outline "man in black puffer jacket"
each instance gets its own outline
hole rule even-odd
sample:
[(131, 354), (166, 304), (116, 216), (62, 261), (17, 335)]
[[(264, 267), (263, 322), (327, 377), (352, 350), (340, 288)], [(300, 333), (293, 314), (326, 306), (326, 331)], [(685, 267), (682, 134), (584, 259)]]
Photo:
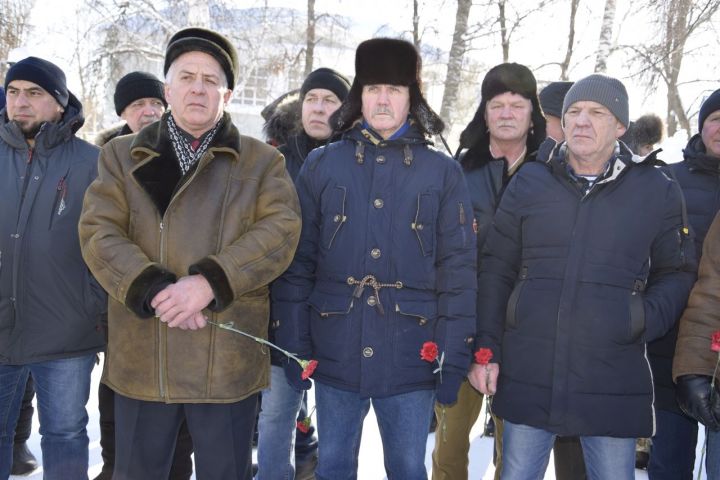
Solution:
[[(271, 387), (263, 391), (261, 409), (258, 422), (258, 467), (257, 480), (270, 480), (278, 478), (293, 478), (300, 480), (313, 477), (317, 458), (318, 441), (313, 427), (308, 420), (307, 397), (304, 391), (296, 391), (286, 380), (282, 366), (289, 360), (272, 348), (271, 353)], [(285, 157), (286, 168), (294, 181), (306, 157), (312, 150), (327, 143), (331, 139), (332, 130), (328, 123), (330, 116), (338, 109), (348, 93), (351, 86), (345, 77), (330, 68), (319, 68), (309, 74), (302, 84), (299, 95), (300, 123), (285, 145), (278, 147)], [(274, 342), (277, 323), (270, 323), (269, 339)], [(277, 114), (286, 116), (289, 112), (281, 107)], [(279, 123), (270, 118), (268, 124)]]
[[(653, 480), (681, 480), (692, 479), (695, 460), (695, 451), (698, 430), (697, 421), (686, 415), (681, 411), (676, 400), (676, 388), (672, 378), (672, 365), (678, 333), (679, 315), (672, 329), (664, 336), (648, 345), (648, 353), (653, 372), (657, 410), (656, 433), (652, 440), (648, 475)], [(720, 90), (716, 90), (702, 105), (699, 114), (699, 133), (692, 137), (683, 151), (684, 160), (667, 167), (679, 183), (685, 196), (689, 222), (694, 231), (696, 250), (699, 259), (701, 254), (703, 242), (716, 213), (720, 210), (720, 145), (710, 137), (712, 130), (717, 137), (717, 122), (705, 122), (712, 115), (720, 115)]]
[(504, 420), (502, 480), (542, 478), (555, 436), (580, 436), (589, 478), (634, 479), (636, 438), (651, 436), (654, 424), (652, 375), (646, 357), (646, 343), (665, 335), (680, 315), (695, 277), (696, 264), (693, 245), (683, 219), (681, 188), (653, 165), (654, 159), (636, 157), (618, 139), (625, 131), (629, 122), (627, 91), (619, 80), (596, 73), (573, 84), (563, 103), (565, 141), (518, 172), (505, 190), (486, 241), (478, 284), (478, 326), (477, 347), (492, 349), (492, 363), (472, 367), (469, 380), (484, 394), (495, 394), (494, 412)]

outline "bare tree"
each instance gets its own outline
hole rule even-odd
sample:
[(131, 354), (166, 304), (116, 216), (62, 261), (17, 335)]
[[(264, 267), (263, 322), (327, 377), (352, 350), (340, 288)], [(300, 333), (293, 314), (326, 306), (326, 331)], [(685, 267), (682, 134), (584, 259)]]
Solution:
[(606, 72), (607, 68), (607, 59), (610, 53), (612, 44), (613, 25), (615, 16), (616, 6), (615, 0), (606, 0), (598, 45), (598, 49), (595, 66), (595, 72)]
[(306, 46), (304, 77), (308, 75), (313, 71), (314, 52), (316, 41), (316, 25), (317, 19), (315, 13), (315, 0), (307, 0), (307, 23)]
[(568, 81), (569, 77), (568, 73), (571, 60), (573, 53), (575, 37), (575, 21), (579, 3), (579, 0), (570, 0), (571, 11), (570, 14), (569, 27), (568, 40), (565, 57), (560, 64), (561, 71), (560, 78), (563, 81)]
[(0, 0), (0, 42), (0, 78), (4, 78), (8, 67), (6, 61), (11, 50), (21, 46), (25, 36), (28, 32), (29, 28), (29, 17), (34, 4), (34, 0), (29, 2), (22, 0)]
[(419, 8), (418, 0), (413, 0), (413, 19), (412, 17), (413, 28), (412, 32), (413, 36), (413, 43), (419, 51), (420, 49), (420, 38), (419, 25), (420, 21)]
[(519, 1), (513, 2), (509, 0), (493, 0), (498, 8), (498, 15), (496, 23), (500, 37), (500, 41), (502, 50), (503, 62), (508, 62), (510, 58), (510, 48), (513, 35), (520, 30), (525, 20), (532, 15), (543, 10), (547, 6), (553, 2), (553, 0), (541, 0), (535, 4), (532, 8), (525, 10), (518, 9), (516, 4), (523, 4)]
[[(688, 53), (685, 49), (689, 39), (707, 27), (714, 28), (713, 21), (720, 7), (720, 0), (676, 0), (669, 2), (658, 0), (649, 0), (639, 8), (652, 17), (657, 29), (654, 40), (643, 44), (627, 45), (622, 46), (633, 53), (632, 62), (640, 68), (637, 75), (649, 91), (656, 89), (659, 82), (663, 83), (667, 90), (667, 115), (666, 122), (668, 136), (674, 135), (679, 128), (685, 129), (689, 138), (691, 134), (690, 122), (680, 94), (681, 83), (679, 78), (683, 61)], [(707, 48), (714, 48), (713, 44)]]
[(441, 106), (440, 115), (446, 122), (449, 131), (451, 128), (454, 120), (452, 113), (457, 102), (458, 94), (462, 73), (463, 58), (467, 50), (467, 42), (465, 36), (467, 34), (469, 13), (472, 4), (472, 0), (458, 0), (457, 4), (456, 19), (451, 48), (450, 48), (445, 85)]

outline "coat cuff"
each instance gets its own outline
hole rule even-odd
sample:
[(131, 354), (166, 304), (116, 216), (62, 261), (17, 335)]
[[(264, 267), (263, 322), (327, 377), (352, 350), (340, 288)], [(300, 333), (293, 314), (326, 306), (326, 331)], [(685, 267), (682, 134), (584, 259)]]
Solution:
[(232, 303), (234, 296), (228, 277), (218, 263), (207, 257), (202, 259), (198, 262), (190, 266), (189, 271), (191, 275), (196, 274), (200, 274), (207, 280), (211, 287), (214, 295), (214, 299), (207, 307), (210, 311), (217, 312), (222, 311)]
[(141, 273), (130, 285), (125, 301), (125, 305), (136, 315), (141, 318), (149, 318), (154, 316), (154, 309), (149, 305), (153, 297), (166, 286), (175, 282), (177, 278), (173, 273), (156, 266), (152, 265), (141, 272)]

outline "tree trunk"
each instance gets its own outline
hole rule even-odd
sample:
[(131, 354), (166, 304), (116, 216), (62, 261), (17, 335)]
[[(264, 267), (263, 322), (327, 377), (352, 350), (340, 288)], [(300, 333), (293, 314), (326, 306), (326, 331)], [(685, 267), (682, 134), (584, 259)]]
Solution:
[(507, 26), (507, 22), (505, 10), (506, 0), (498, 0), (499, 14), (498, 21), (499, 21), (501, 37), (501, 42), (503, 57), (503, 62), (505, 63), (509, 61), (509, 57), (510, 41)]
[(469, 13), (472, 4), (472, 0), (458, 0), (457, 5), (456, 20), (452, 43), (449, 55), (445, 85), (441, 107), (440, 116), (446, 123), (448, 131), (451, 129), (453, 123), (452, 112), (456, 104), (462, 73), (463, 58), (467, 48), (465, 36), (467, 32)]
[(612, 41), (613, 26), (616, 9), (616, 4), (615, 0), (606, 0), (604, 12), (598, 45), (598, 49), (594, 71), (603, 73), (607, 71), (607, 59), (610, 53)]
[(419, 9), (418, 0), (413, 0), (413, 42), (416, 48), (420, 51), (420, 43), (419, 22)]
[(676, 0), (669, 3), (667, 7), (665, 34), (666, 32), (665, 46), (667, 54), (663, 61), (664, 76), (667, 89), (668, 110), (667, 127), (668, 136), (673, 136), (676, 132), (678, 126), (686, 131), (688, 138), (691, 136), (689, 120), (685, 112), (679, 92), (678, 79), (683, 58), (685, 44), (687, 39), (688, 15), (690, 8), (690, 0)]
[(316, 42), (316, 25), (315, 4), (315, 0), (308, 0), (307, 5), (307, 22), (305, 68), (304, 75), (306, 77), (313, 71), (314, 54), (314, 50)]
[(579, 0), (571, 0), (571, 7), (569, 27), (568, 40), (565, 58), (560, 65), (561, 71), (560, 79), (563, 81), (569, 81), (568, 75), (569, 67), (574, 48), (575, 26), (575, 21), (579, 3)]

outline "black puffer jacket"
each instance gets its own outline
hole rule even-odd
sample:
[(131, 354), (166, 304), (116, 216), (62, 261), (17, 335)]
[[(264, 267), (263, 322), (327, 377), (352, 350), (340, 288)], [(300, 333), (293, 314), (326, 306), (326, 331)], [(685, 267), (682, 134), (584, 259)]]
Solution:
[(56, 123), (45, 123), (35, 138), (34, 148), (30, 149), (17, 124), (8, 121), (4, 112), (0, 118), (0, 250), (0, 364), (22, 364), (75, 356), (100, 351), (105, 345), (102, 323), (107, 307), (107, 295), (91, 275), (81, 255), (78, 234), (78, 221), (86, 188), (97, 176), (98, 148), (76, 137), (75, 133), (83, 124), (82, 105), (73, 95), (61, 120)]
[(648, 437), (653, 433), (653, 390), (645, 343), (665, 334), (681, 313), (694, 279), (695, 263), (694, 246), (682, 230), (681, 192), (677, 185), (651, 164), (652, 158), (643, 163), (621, 144), (606, 173), (591, 187), (571, 175), (565, 162), (566, 150), (563, 143), (554, 149), (549, 160), (541, 156), (514, 176), (505, 191), (486, 241), (478, 287), (478, 346), (491, 348), (500, 367), (500, 380), (492, 409), (504, 419), (565, 435)]
[[(680, 184), (685, 197), (689, 222), (695, 234), (696, 251), (699, 259), (702, 252), (702, 245), (711, 223), (720, 209), (720, 158), (707, 155), (701, 136), (697, 134), (691, 138), (684, 150), (684, 161), (671, 165), (667, 167)], [(675, 386), (672, 380), (672, 365), (678, 331), (678, 322), (676, 322), (671, 331), (661, 338), (648, 344), (648, 353), (652, 368), (655, 387), (656, 405), (661, 409), (681, 413), (675, 398)]]

